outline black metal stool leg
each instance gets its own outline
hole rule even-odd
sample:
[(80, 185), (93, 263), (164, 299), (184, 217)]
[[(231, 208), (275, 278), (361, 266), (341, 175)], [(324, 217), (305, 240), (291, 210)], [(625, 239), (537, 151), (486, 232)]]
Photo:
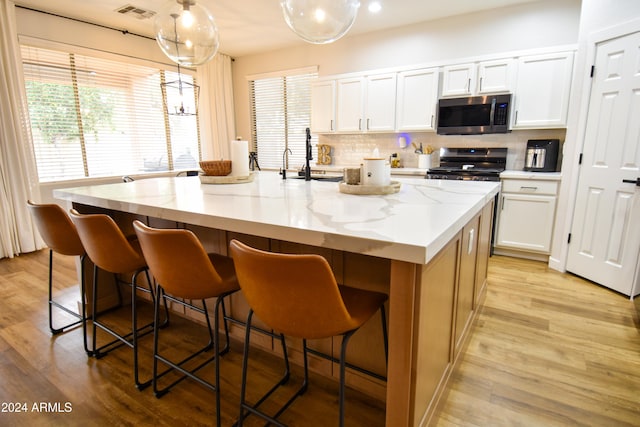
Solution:
[(347, 345), (350, 338), (357, 330), (353, 330), (344, 334), (342, 341), (340, 359), (340, 377), (339, 400), (339, 426), (344, 427), (344, 420), (345, 412), (344, 408), (345, 394), (346, 354)]
[(132, 289), (131, 293), (132, 297), (132, 344), (134, 356), (134, 381), (136, 386), (139, 390), (143, 390), (151, 384), (152, 380), (150, 379), (143, 383), (140, 382), (139, 377), (138, 348), (137, 302), (136, 304), (138, 287), (137, 284), (137, 278), (140, 272), (144, 271), (146, 276), (147, 282), (151, 292), (151, 280), (147, 269), (135, 271), (133, 276), (131, 285)]
[[(48, 285), (48, 315), (49, 327), (53, 336), (64, 332), (68, 329), (81, 324), (83, 320), (82, 316), (57, 302), (53, 298), (53, 250), (49, 249), (49, 262)], [(53, 326), (53, 308), (54, 306), (63, 311), (79, 319), (57, 328)]]

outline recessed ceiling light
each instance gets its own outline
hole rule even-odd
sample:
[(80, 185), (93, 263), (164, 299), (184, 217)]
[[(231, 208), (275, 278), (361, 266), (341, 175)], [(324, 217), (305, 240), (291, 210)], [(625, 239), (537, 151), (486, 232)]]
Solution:
[(368, 11), (372, 13), (377, 13), (381, 11), (382, 7), (381, 3), (378, 1), (373, 0), (375, 1), (370, 1), (368, 5)]

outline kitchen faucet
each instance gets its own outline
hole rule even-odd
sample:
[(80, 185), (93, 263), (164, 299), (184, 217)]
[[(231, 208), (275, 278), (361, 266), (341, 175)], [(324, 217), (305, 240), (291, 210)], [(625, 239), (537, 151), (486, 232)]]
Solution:
[(310, 181), (311, 179), (310, 160), (312, 160), (313, 159), (312, 154), (311, 139), (310, 128), (306, 128), (306, 152), (305, 177), (305, 181)]
[(287, 151), (290, 153), (288, 154), (292, 154), (292, 151), (288, 148), (286, 148), (283, 153), (283, 157), (282, 168), (280, 174), (282, 175), (282, 179), (285, 180), (286, 178), (286, 172), (285, 159)]

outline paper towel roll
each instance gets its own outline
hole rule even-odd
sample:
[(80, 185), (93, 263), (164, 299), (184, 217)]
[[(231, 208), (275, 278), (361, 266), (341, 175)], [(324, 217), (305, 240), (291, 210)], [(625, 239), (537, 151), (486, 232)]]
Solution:
[(231, 141), (231, 155), (232, 167), (231, 176), (250, 176), (249, 167), (249, 160), (248, 141), (239, 140)]

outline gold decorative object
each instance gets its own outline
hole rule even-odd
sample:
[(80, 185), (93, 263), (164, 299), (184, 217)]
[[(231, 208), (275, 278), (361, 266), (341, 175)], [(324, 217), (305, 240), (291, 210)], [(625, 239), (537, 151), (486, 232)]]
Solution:
[(317, 164), (324, 165), (328, 165), (332, 164), (332, 158), (330, 154), (331, 154), (332, 147), (329, 145), (324, 144), (320, 144), (316, 147), (318, 147), (318, 159)]

